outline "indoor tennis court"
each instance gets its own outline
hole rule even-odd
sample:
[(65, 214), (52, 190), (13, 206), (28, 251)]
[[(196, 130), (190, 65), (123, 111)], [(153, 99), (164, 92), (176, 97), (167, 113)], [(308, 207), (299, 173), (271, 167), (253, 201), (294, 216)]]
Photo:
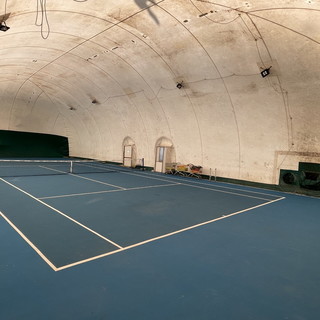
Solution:
[[(40, 255), (55, 271), (121, 251), (201, 226), (219, 219), (248, 211), (281, 200), (281, 197), (262, 193), (218, 188), (209, 183), (173, 178), (169, 176), (159, 176), (144, 172), (131, 172), (130, 170), (103, 172), (108, 170), (108, 165), (79, 162), (83, 166), (87, 166), (90, 170), (97, 171), (101, 168), (102, 173), (64, 174), (55, 166), (58, 162), (38, 162), (38, 166), (49, 171), (48, 175), (38, 176), (29, 176), (1, 178), (2, 193), (8, 195), (1, 205), (3, 217)], [(53, 169), (60, 174), (49, 175)], [(21, 168), (19, 160), (17, 166), (13, 162), (13, 167)], [(35, 168), (31, 167), (30, 175)], [(28, 165), (23, 170), (29, 170)]]
[(219, 0), (3, 0), (0, 6), (0, 320), (318, 320), (320, 313), (320, 107), (320, 61), (319, 57), (320, 1), (306, 0), (251, 1)]
[[(319, 276), (317, 270), (319, 243), (319, 199), (199, 179), (135, 170), (103, 163), (84, 162), (85, 166), (94, 167), (94, 172), (74, 173), (57, 172), (56, 160), (51, 165), (49, 161), (39, 166), (49, 169), (48, 175), (31, 175), (33, 168), (24, 167), (25, 175), (1, 178), (1, 283), (6, 293), (1, 310), (8, 320), (26, 317), (60, 319), (97, 317), (116, 318), (163, 319), (174, 315), (179, 319), (207, 319), (212, 313), (217, 318), (235, 317), (234, 311), (240, 318), (250, 314), (261, 319), (270, 319), (276, 315), (284, 318), (300, 312), (306, 319), (316, 316), (317, 308), (307, 311), (305, 303), (299, 305), (301, 294), (307, 295), (310, 306), (316, 306)], [(5, 300), (17, 300), (20, 309), (13, 308)], [(233, 301), (233, 308), (220, 308)]]

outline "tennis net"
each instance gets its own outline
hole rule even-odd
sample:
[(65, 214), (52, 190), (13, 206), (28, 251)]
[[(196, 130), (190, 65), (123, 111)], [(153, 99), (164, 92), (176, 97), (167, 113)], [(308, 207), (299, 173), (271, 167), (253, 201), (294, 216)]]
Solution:
[(10, 177), (31, 176), (71, 174), (103, 173), (107, 173), (123, 171), (127, 172), (131, 169), (114, 164), (92, 160), (14, 160), (0, 159), (0, 177)]

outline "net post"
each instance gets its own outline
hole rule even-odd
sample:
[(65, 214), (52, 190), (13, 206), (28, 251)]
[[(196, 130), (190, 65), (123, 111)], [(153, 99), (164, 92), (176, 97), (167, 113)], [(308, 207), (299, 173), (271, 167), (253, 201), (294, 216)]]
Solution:
[(73, 161), (71, 161), (70, 164), (70, 173), (73, 173)]

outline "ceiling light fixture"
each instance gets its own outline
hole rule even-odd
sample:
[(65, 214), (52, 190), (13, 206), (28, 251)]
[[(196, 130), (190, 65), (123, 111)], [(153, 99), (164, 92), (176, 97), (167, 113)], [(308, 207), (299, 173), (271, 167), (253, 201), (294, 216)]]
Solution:
[(183, 86), (183, 81), (178, 83), (177, 83), (176, 87), (179, 89), (181, 89)]
[(270, 74), (270, 70), (272, 66), (271, 66), (268, 68), (264, 69), (261, 73), (261, 75), (263, 78), (269, 75)]
[(2, 23), (1, 21), (0, 27), (0, 31), (6, 32), (6, 31), (10, 29), (10, 27), (8, 27), (4, 21)]

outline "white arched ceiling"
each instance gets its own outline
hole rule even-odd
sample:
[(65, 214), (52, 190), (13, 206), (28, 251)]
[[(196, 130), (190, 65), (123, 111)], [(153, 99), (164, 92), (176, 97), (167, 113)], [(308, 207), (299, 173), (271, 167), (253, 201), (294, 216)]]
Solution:
[[(135, 142), (139, 158), (145, 158), (145, 165), (154, 166), (156, 140), (166, 136), (174, 145), (177, 161), (203, 166), (205, 173), (215, 169), (219, 176), (276, 184), (280, 168), (296, 169), (299, 161), (319, 162), (320, 150), (320, 89), (320, 2), (312, 0), (257, 0), (253, 1), (161, 0), (7, 0), (0, 3), (0, 15), (10, 28), (7, 32), (0, 32), (0, 96), (0, 129), (48, 133), (68, 136), (70, 144), (70, 155), (114, 161), (122, 161), (122, 141), (129, 135)], [(270, 75), (264, 78), (259, 73), (270, 67)], [(176, 87), (177, 83), (183, 84), (181, 90)]]

